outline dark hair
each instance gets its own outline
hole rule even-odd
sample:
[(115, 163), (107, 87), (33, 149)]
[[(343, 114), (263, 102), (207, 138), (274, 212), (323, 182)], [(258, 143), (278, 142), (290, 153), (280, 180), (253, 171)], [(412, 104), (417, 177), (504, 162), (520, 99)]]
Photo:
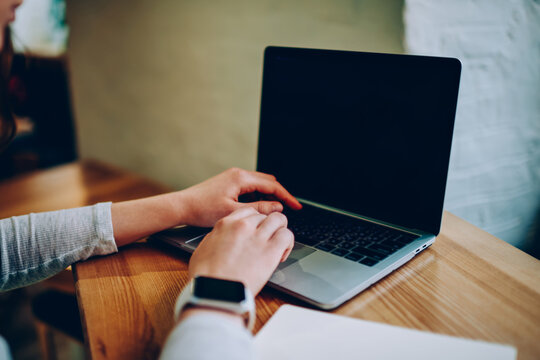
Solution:
[(13, 55), (13, 51), (10, 28), (6, 27), (4, 34), (3, 48), (0, 53), (0, 153), (4, 150), (16, 134), (16, 125), (15, 120), (11, 111), (8, 88), (8, 83)]

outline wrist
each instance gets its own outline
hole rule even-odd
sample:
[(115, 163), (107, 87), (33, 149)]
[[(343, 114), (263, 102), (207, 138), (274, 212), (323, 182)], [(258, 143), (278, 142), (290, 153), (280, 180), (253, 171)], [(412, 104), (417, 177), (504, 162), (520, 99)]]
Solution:
[(246, 327), (251, 330), (254, 324), (255, 318), (255, 305), (253, 296), (249, 290), (242, 282), (209, 277), (199, 276), (191, 280), (185, 287), (180, 294), (175, 305), (174, 315), (176, 320), (182, 319), (185, 311), (193, 310), (190, 312), (192, 315), (194, 309), (201, 311), (207, 311), (212, 310), (220, 313), (226, 315), (239, 317), (243, 320)]
[(171, 198), (168, 198), (171, 210), (171, 214), (175, 214), (174, 215), (175, 226), (182, 225), (188, 225), (190, 222), (189, 218), (190, 210), (190, 206), (188, 199), (186, 195), (185, 190), (182, 190), (167, 194)]

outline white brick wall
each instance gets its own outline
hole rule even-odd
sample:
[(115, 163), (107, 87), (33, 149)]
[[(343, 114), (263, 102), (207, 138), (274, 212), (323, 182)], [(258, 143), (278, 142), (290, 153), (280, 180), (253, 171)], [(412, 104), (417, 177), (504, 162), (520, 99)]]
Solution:
[(445, 207), (449, 210), (493, 234), (521, 248), (530, 249), (534, 240), (539, 235), (538, 226), (540, 219), (540, 2), (536, 0), (405, 0), (405, 42), (408, 53), (450, 56), (459, 58), (463, 65), (462, 77)]

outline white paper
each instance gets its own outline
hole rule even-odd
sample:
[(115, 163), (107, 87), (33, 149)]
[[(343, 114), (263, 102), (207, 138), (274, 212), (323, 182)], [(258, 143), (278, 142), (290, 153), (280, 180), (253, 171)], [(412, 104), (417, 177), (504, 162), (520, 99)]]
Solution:
[(510, 346), (465, 339), (408, 329), (346, 317), (284, 304), (260, 331), (255, 338), (255, 346), (259, 360), (285, 360), (289, 359), (330, 360), (345, 360), (352, 359), (403, 360), (407, 359), (416, 360), (451, 360), (483, 360), (516, 360), (517, 350)]

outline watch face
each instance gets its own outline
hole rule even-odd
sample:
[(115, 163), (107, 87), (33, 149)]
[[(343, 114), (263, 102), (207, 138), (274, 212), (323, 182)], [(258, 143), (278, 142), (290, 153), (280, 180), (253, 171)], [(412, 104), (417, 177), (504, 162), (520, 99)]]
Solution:
[(231, 302), (239, 303), (245, 299), (244, 285), (240, 282), (199, 276), (195, 278), (194, 295), (200, 298)]

